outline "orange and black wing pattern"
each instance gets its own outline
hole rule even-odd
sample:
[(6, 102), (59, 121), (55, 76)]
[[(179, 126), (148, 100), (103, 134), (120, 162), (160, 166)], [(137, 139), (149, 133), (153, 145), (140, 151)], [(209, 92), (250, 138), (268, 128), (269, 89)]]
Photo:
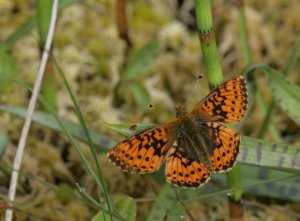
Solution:
[(165, 174), (167, 181), (177, 186), (195, 188), (199, 187), (209, 180), (212, 173), (217, 172), (223, 172), (229, 170), (234, 166), (239, 152), (240, 138), (240, 134), (235, 130), (227, 126), (222, 124), (222, 122), (231, 123), (239, 122), (245, 114), (247, 107), (247, 95), (246, 82), (243, 77), (236, 77), (225, 82), (215, 89), (194, 107), (190, 114), (187, 114), (184, 108), (180, 105), (177, 109), (178, 120), (150, 129), (129, 137), (112, 148), (107, 155), (110, 160), (117, 166), (124, 171), (142, 173), (148, 173), (153, 172), (159, 169), (165, 156), (168, 154), (166, 165)]
[(109, 151), (107, 155), (111, 162), (122, 170), (127, 172), (148, 173), (158, 170), (161, 164), (169, 149), (170, 144), (169, 143), (168, 129), (164, 127), (156, 127), (131, 136), (118, 144)]
[(212, 149), (210, 159), (213, 172), (224, 172), (227, 170), (231, 169), (234, 165), (236, 161), (239, 151), (240, 138), (240, 134), (235, 130), (227, 126), (221, 124), (217, 122), (207, 122), (206, 125), (208, 131), (211, 137), (211, 145), (210, 143)]
[(167, 181), (176, 186), (182, 187), (197, 188), (202, 185), (210, 179), (210, 172), (203, 162), (199, 162), (201, 161), (194, 154), (193, 157), (187, 154), (187, 148), (192, 148), (188, 146), (184, 146), (187, 145), (179, 139), (179, 140), (175, 141), (171, 147), (167, 160), (166, 165), (165, 174)]
[(232, 123), (239, 122), (244, 115), (247, 109), (247, 95), (246, 80), (241, 76), (239, 76), (226, 81), (215, 89), (207, 96), (201, 101), (197, 104), (191, 112), (191, 114), (198, 115), (208, 119), (208, 120), (224, 122)]

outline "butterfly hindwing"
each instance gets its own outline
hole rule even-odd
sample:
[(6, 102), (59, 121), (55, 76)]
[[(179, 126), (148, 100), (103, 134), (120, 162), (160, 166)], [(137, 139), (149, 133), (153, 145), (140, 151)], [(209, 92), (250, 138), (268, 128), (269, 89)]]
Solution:
[(208, 122), (205, 123), (210, 134), (212, 138), (212, 144), (211, 142), (212, 147), (211, 147), (213, 151), (211, 151), (212, 155), (210, 157), (213, 172), (223, 172), (233, 167), (239, 152), (240, 134), (235, 130), (229, 127), (224, 125), (217, 122)]
[(179, 141), (175, 141), (170, 149), (169, 155), (167, 159), (166, 165), (165, 174), (167, 181), (177, 186), (182, 187), (188, 187), (195, 188), (199, 187), (209, 180), (210, 176), (209, 170), (204, 164), (200, 162), (200, 160), (194, 157), (192, 158), (186, 154), (186, 148), (190, 148), (184, 145), (184, 143)]
[(247, 95), (246, 80), (241, 76), (228, 80), (219, 86), (215, 89), (201, 101), (197, 104), (191, 112), (191, 114), (196, 114), (202, 117), (222, 122), (226, 122), (230, 123), (239, 122), (244, 115), (247, 109)]
[(118, 144), (109, 151), (107, 155), (110, 160), (117, 166), (124, 171), (134, 172), (141, 173), (146, 173), (153, 172), (158, 170), (169, 148), (168, 137), (169, 137), (167, 133), (168, 129), (164, 127), (156, 127), (131, 136)]

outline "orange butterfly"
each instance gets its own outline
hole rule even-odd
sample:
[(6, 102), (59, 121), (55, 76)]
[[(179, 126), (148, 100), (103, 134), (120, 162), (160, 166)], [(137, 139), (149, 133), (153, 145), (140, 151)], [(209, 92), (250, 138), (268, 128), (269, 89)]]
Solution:
[(176, 114), (177, 120), (153, 128), (131, 136), (118, 144), (108, 152), (107, 156), (114, 164), (124, 171), (142, 173), (148, 173), (153, 172), (159, 169), (165, 156), (168, 154), (166, 165), (165, 174), (167, 181), (177, 186), (184, 187), (199, 187), (209, 180), (212, 172), (224, 172), (233, 167), (236, 161), (239, 152), (240, 134), (235, 130), (219, 122), (232, 123), (239, 122), (244, 115), (247, 109), (247, 95), (246, 80), (240, 76), (226, 81), (215, 89), (196, 105), (190, 113), (187, 113), (182, 105), (176, 104)]

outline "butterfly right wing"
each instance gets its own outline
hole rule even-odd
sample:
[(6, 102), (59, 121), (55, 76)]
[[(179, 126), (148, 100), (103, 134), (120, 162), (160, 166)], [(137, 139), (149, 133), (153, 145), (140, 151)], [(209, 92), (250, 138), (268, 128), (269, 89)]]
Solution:
[(114, 147), (108, 152), (107, 156), (111, 162), (122, 170), (127, 172), (148, 173), (158, 170), (161, 164), (169, 149), (170, 144), (168, 131), (170, 130), (166, 127), (162, 127), (158, 126), (131, 136), (126, 139), (118, 144)]
[(191, 112), (191, 114), (198, 115), (209, 120), (216, 120), (222, 122), (234, 123), (240, 121), (244, 115), (247, 109), (247, 92), (246, 81), (243, 76), (239, 76), (226, 81), (220, 85), (216, 88), (202, 100), (197, 104)]
[(232, 168), (236, 161), (239, 152), (240, 138), (240, 134), (235, 130), (229, 127), (217, 122), (206, 122), (204, 124), (212, 139), (210, 145), (211, 151), (209, 151), (211, 154), (210, 159), (213, 172), (224, 172)]

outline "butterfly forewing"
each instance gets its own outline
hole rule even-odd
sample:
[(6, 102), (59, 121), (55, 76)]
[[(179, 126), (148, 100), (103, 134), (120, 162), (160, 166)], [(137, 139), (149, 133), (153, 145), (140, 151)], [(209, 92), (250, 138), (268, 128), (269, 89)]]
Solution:
[(121, 142), (109, 151), (107, 155), (110, 160), (117, 166), (124, 171), (136, 172), (141, 173), (146, 173), (153, 172), (159, 169), (160, 166), (169, 149), (170, 143), (170, 134), (168, 133), (169, 129), (165, 127), (155, 127), (132, 136)]
[(200, 117), (210, 120), (232, 123), (240, 121), (244, 115), (247, 109), (247, 95), (246, 80), (241, 76), (229, 80), (225, 82), (212, 91), (212, 92), (201, 101), (197, 104), (191, 112), (191, 114), (196, 114)]

